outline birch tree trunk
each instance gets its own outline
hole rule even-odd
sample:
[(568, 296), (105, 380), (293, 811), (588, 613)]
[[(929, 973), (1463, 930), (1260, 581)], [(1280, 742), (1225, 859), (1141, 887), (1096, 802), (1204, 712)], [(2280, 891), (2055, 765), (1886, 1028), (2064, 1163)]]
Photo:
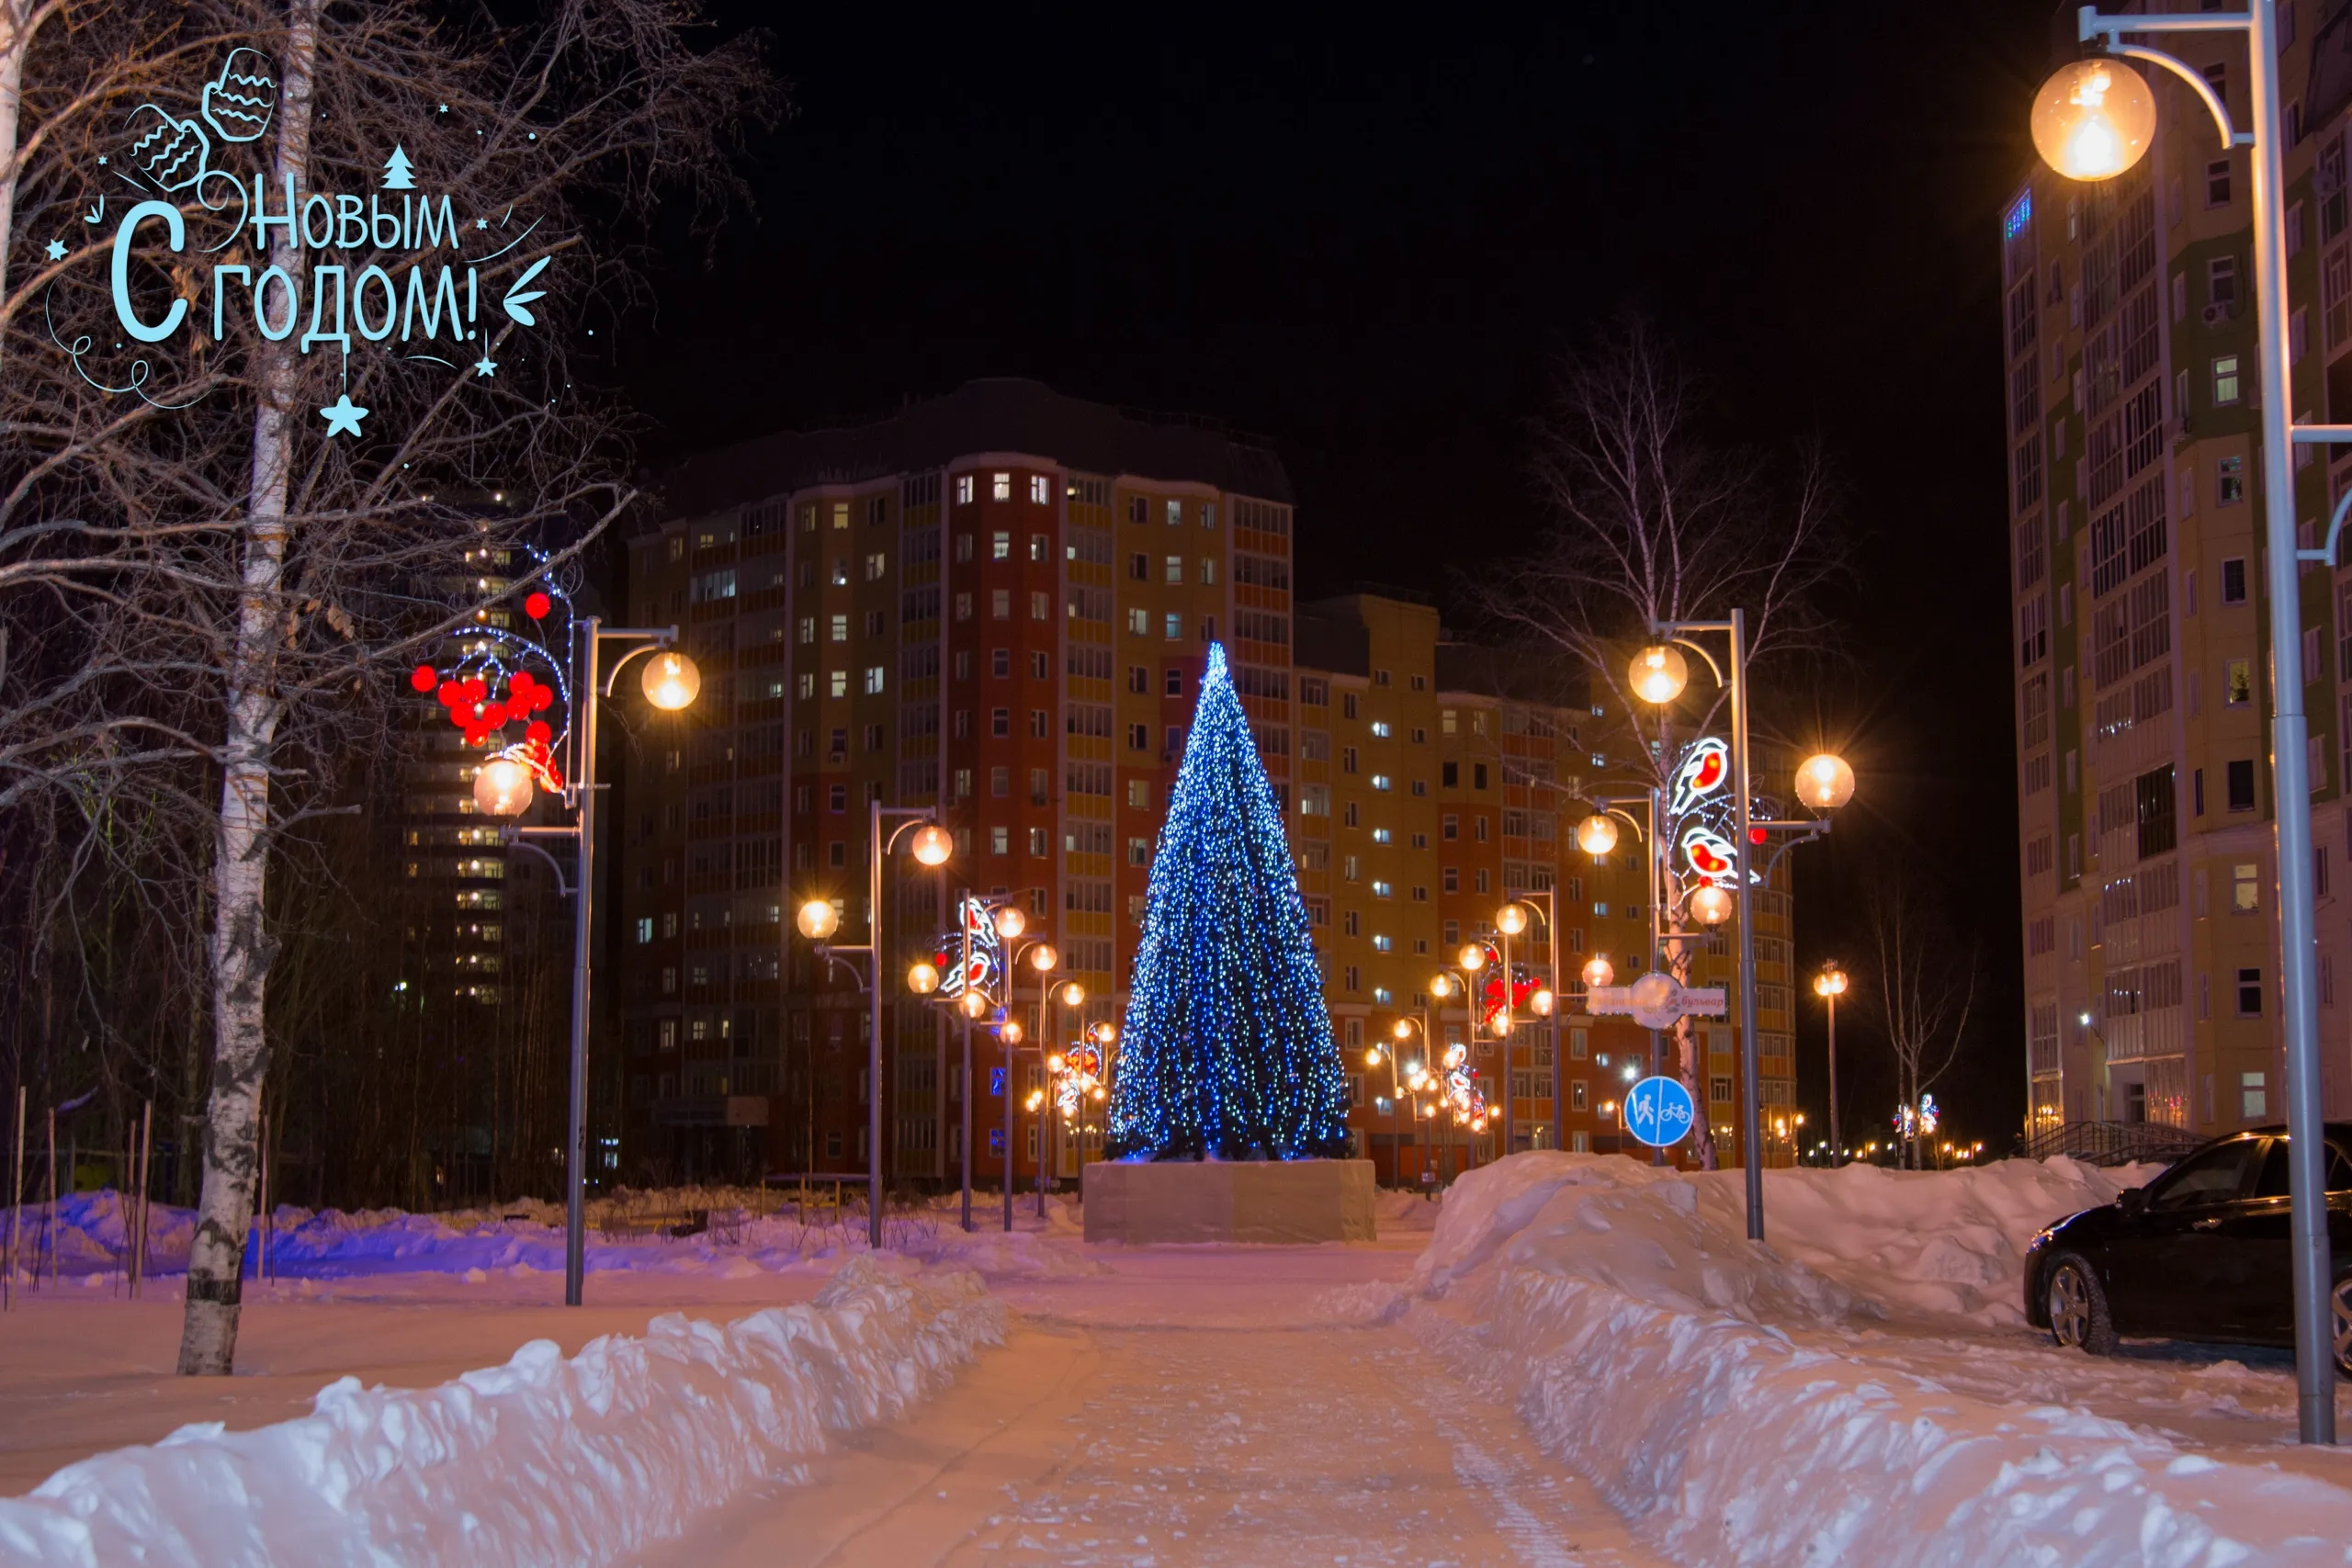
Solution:
[[(258, 1094), (268, 1065), (264, 998), (273, 949), (265, 922), (273, 747), (283, 707), (277, 693), (277, 655), (285, 630), (281, 582), (288, 544), (287, 508), (297, 418), (295, 344), (289, 336), (260, 344), (248, 504), (241, 547), (242, 593), (228, 684), (211, 951), (215, 1044), (196, 1234), (191, 1247), (178, 1371), (184, 1375), (228, 1375), (232, 1368), (240, 1310), (243, 1258), (255, 1199)], [(319, 0), (289, 0), (270, 186), (281, 192), (292, 178), (297, 211), (307, 185)], [(295, 279), (297, 296), (308, 293), (300, 236), (290, 223), (271, 239), (268, 262)]]
[[(1691, 1098), (1695, 1109), (1692, 1146), (1702, 1170), (1713, 1171), (1719, 1168), (1718, 1151), (1713, 1137), (1706, 1068), (1700, 1036), (1691, 1020), (1687, 1016), (1677, 1021), (1670, 1034), (1677, 1055), (1677, 1077)], [(1689, 987), (1691, 978), (1694, 953), (1690, 943), (1679, 939), (1682, 933), (1665, 932), (1664, 947), (1668, 971), (1679, 986)]]
[(6, 299), (9, 248), (12, 243), (16, 190), (19, 170), (20, 110), (25, 63), (36, 31), (59, 9), (54, 0), (0, 0), (0, 301)]

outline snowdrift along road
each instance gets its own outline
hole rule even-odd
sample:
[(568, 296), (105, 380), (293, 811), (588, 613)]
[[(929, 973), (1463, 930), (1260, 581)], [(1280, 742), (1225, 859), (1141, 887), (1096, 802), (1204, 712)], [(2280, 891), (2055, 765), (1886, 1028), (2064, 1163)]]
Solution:
[(526, 1344), (506, 1363), (425, 1390), (364, 1389), (346, 1377), (321, 1391), (312, 1415), (240, 1433), (190, 1426), (153, 1446), (119, 1450), (64, 1468), (26, 1497), (0, 1500), (0, 1564), (85, 1568), (131, 1562), (287, 1568), (385, 1563), (606, 1563), (677, 1532), (696, 1514), (782, 1474), (825, 1446), (825, 1435), (894, 1417), (928, 1397), (983, 1345), (1001, 1343), (1005, 1311), (969, 1272), (912, 1276), (864, 1257), (849, 1261), (811, 1303), (761, 1311), (724, 1326), (675, 1315), (654, 1320), (643, 1337), (606, 1336), (567, 1360), (550, 1340)]
[(1458, 1360), (1678, 1559), (1705, 1563), (2050, 1564), (2078, 1568), (2345, 1563), (2352, 1491), (2260, 1464), (2216, 1461), (2143, 1429), (2026, 1395), (1999, 1404), (1841, 1352), (1839, 1332), (1853, 1319), (1923, 1311), (2014, 1324), (2019, 1258), (2033, 1230), (2062, 1213), (2112, 1198), (2115, 1176), (2062, 1160), (1906, 1176), (1871, 1169), (1772, 1171), (1766, 1179), (1770, 1248), (1746, 1242), (1736, 1171), (1696, 1178), (1618, 1158), (1534, 1152), (1477, 1170), (1452, 1190), (1413, 1279), (1415, 1326), (1459, 1349)]

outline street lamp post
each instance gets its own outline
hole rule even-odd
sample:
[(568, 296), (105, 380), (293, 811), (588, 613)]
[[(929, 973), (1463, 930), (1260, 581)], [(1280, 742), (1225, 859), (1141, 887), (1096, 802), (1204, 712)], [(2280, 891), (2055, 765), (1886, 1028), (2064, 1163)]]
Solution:
[[(1754, 851), (1774, 829), (1793, 833), (1791, 842), (1827, 831), (1826, 820), (1755, 821), (1745, 610), (1734, 606), (1724, 621), (1653, 622), (1651, 632), (1670, 641), (1638, 651), (1628, 671), (1635, 694), (1658, 706), (1672, 702), (1681, 692), (1688, 668), (1673, 643), (1697, 651), (1727, 692), (1730, 710), (1735, 829), (1731, 872), (1736, 888), (1728, 899), (1711, 883), (1690, 894), (1691, 911), (1705, 924), (1716, 925), (1736, 915), (1737, 929), (1743, 1118), (1741, 1131), (1747, 1238), (1763, 1241), (1762, 1120), (1752, 895)], [(1834, 755), (1824, 753), (1806, 759), (1794, 777), (1799, 797), (1816, 810), (1836, 809), (1850, 798), (1854, 784), (1851, 768)], [(1725, 636), (1729, 652), (1723, 667), (1691, 637), (1717, 633)]]
[[(2288, 281), (2276, 0), (2248, 0), (2236, 12), (2103, 16), (2088, 6), (2078, 9), (2078, 39), (2101, 41), (2107, 54), (2149, 62), (2175, 73), (2212, 114), (2222, 149), (2248, 148), (2258, 351), (2260, 443), (2273, 675), (2271, 728), (2288, 1100), (2290, 1227), (2300, 1437), (2304, 1443), (2334, 1443), (2335, 1437), (2330, 1250), (2326, 1215), (2316, 997), (2312, 829), (2303, 683), (2290, 668), (2294, 650), (2301, 647), (2301, 562), (2332, 562), (2352, 494), (2337, 504), (2323, 548), (2303, 550), (2297, 535), (2291, 445), (2352, 444), (2352, 425), (2296, 423), (2287, 343)], [(2037, 149), (2059, 174), (2080, 181), (2112, 177), (2133, 166), (2152, 141), (2155, 110), (2144, 83), (2119, 59), (2081, 61), (2055, 73), (2036, 99), (2031, 127)], [(2247, 39), (2251, 130), (2236, 131), (2224, 105), (2199, 70), (2126, 38), (2174, 32), (2243, 32)]]
[[(566, 1142), (567, 1212), (565, 1302), (570, 1307), (582, 1304), (584, 1272), (584, 1201), (588, 1038), (593, 953), (596, 744), (601, 701), (612, 694), (621, 669), (639, 654), (656, 654), (644, 677), (643, 693), (654, 707), (673, 712), (690, 705), (699, 689), (700, 675), (691, 657), (672, 649), (678, 628), (604, 627), (598, 616), (580, 620), (573, 687), (578, 706), (572, 731), (572, 768), (561, 795), (576, 815), (570, 826), (507, 827), (504, 840), (540, 855), (555, 869), (559, 894), (573, 897), (575, 921)], [(474, 792), (477, 805), (491, 815), (515, 816), (531, 804), (528, 771), (503, 757), (487, 763), (477, 773)], [(564, 866), (533, 840), (568, 840), (575, 846), (571, 887), (564, 887)], [(599, 656), (605, 643), (639, 643), (617, 660), (600, 686)]]
[(1829, 1139), (1832, 1149), (1842, 1147), (1840, 1126), (1835, 1025), (1837, 1000), (1849, 988), (1849, 977), (1835, 962), (1826, 965), (1815, 980), (1815, 989), (1826, 1001), (1827, 1011)]
[[(952, 839), (929, 807), (885, 808), (877, 795), (870, 799), (867, 865), (868, 941), (862, 944), (831, 944), (826, 941), (838, 929), (839, 916), (829, 900), (811, 899), (798, 912), (799, 930), (817, 943), (817, 952), (830, 963), (841, 963), (855, 976), (855, 967), (844, 962), (844, 955), (864, 955), (868, 961), (868, 974), (858, 978), (867, 994), (869, 1009), (868, 1068), (868, 1227), (870, 1247), (878, 1251), (882, 1246), (883, 1014), (883, 865), (888, 853), (909, 829), (918, 829), (911, 850), (918, 862), (930, 868), (944, 864), (952, 852)], [(899, 822), (886, 838), (883, 829), (888, 819)]]

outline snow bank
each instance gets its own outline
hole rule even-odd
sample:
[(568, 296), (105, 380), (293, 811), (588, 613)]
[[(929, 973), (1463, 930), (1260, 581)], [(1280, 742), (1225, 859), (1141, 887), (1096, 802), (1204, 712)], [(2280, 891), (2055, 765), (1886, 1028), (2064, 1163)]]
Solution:
[[(618, 1193), (592, 1201), (586, 1213), (586, 1270), (735, 1278), (807, 1266), (824, 1270), (869, 1250), (862, 1211), (812, 1208), (806, 1220), (792, 1207), (762, 1215), (754, 1207), (788, 1195), (749, 1189), (684, 1189)], [(274, 1213), (273, 1270), (281, 1279), (331, 1280), (391, 1274), (440, 1274), (481, 1283), (494, 1274), (518, 1276), (561, 1271), (565, 1259), (562, 1206), (528, 1199), (495, 1207), (420, 1214), (398, 1210), (315, 1211), (280, 1205)], [(885, 1212), (885, 1248), (892, 1253), (1008, 1277), (1060, 1278), (1099, 1271), (1070, 1248), (1045, 1245), (1047, 1237), (1080, 1234), (1058, 1198), (1046, 1220), (1036, 1220), (1023, 1197), (1011, 1237), (999, 1231), (995, 1204), (975, 1207), (979, 1232), (967, 1238), (956, 1224), (951, 1199), (910, 1212)], [(111, 1190), (61, 1198), (53, 1224), (45, 1225), (43, 1204), (23, 1210), (18, 1274), (27, 1277), (52, 1247), (60, 1277), (94, 1286), (120, 1272), (128, 1254), (122, 1204)], [(148, 1277), (169, 1278), (184, 1272), (193, 1232), (193, 1211), (157, 1203), (150, 1207)], [(711, 1215), (708, 1230), (679, 1238), (657, 1226), (696, 1209)], [(258, 1274), (257, 1240), (248, 1242), (247, 1276)]]
[(1455, 1185), (1413, 1279), (1416, 1327), (1454, 1349), (1460, 1362), (1679, 1559), (1714, 1563), (1861, 1562), (1939, 1568), (1997, 1562), (2214, 1568), (2244, 1562), (2341, 1564), (2352, 1492), (2265, 1466), (2220, 1462), (2121, 1423), (2049, 1404), (1993, 1403), (1839, 1353), (1839, 1327), (1852, 1313), (1887, 1310), (1853, 1293), (1881, 1263), (1896, 1272), (1888, 1299), (1945, 1307), (1993, 1291), (1984, 1274), (2018, 1248), (2019, 1217), (2052, 1196), (2036, 1228), (2111, 1178), (2068, 1163), (1882, 1179), (1849, 1172), (1777, 1171), (1767, 1183), (1770, 1231), (1853, 1283), (1744, 1239), (1735, 1172), (1697, 1179), (1611, 1157), (1534, 1152), (1480, 1169)]
[(1004, 1312), (969, 1272), (914, 1277), (864, 1257), (847, 1265), (811, 1303), (763, 1311), (724, 1325), (673, 1315), (654, 1319), (642, 1337), (605, 1336), (566, 1360), (551, 1340), (526, 1344), (506, 1363), (426, 1391), (363, 1390), (348, 1377), (321, 1391), (311, 1416), (230, 1435), (216, 1423), (185, 1427), (153, 1447), (119, 1450), (62, 1469), (27, 1497), (0, 1501), (0, 1564), (82, 1565), (131, 1562), (252, 1565), (613, 1562), (681, 1530), (695, 1513), (780, 1475), (824, 1447), (824, 1435), (890, 1418), (929, 1395), (983, 1344), (1001, 1343)]

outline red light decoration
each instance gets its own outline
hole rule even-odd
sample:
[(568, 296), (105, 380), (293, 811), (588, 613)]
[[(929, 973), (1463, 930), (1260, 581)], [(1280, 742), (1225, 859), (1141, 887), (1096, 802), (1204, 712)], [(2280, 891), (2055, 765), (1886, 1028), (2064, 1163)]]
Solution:
[(525, 613), (533, 620), (544, 619), (549, 613), (552, 607), (552, 601), (545, 592), (535, 592), (526, 596), (524, 604)]
[(409, 682), (415, 692), (423, 694), (434, 691), (439, 682), (438, 674), (431, 665), (420, 664), (413, 670)]

